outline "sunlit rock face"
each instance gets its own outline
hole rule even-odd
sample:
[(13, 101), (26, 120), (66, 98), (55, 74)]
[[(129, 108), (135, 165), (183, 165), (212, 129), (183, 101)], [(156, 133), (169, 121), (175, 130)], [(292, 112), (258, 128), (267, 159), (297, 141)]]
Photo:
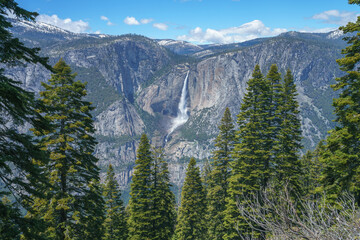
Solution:
[[(329, 86), (334, 82), (334, 78), (341, 75), (335, 60), (341, 57), (340, 52), (344, 45), (335, 33), (325, 34), (304, 34), (293, 32), (272, 38), (255, 40), (245, 43), (210, 46), (196, 46), (179, 41), (168, 40), (162, 42), (135, 35), (117, 36), (74, 34), (55, 28), (39, 28), (19, 24), (13, 29), (14, 35), (25, 41), (28, 45), (42, 47), (42, 54), (50, 57), (50, 63), (54, 64), (61, 56), (78, 74), (77, 79), (87, 82), (88, 98), (97, 109), (93, 112), (98, 143), (94, 154), (99, 158), (99, 166), (105, 169), (110, 163), (114, 166), (121, 186), (125, 188), (130, 182), (140, 135), (146, 131), (154, 146), (163, 146), (169, 163), (171, 179), (177, 186), (181, 186), (185, 173), (185, 167), (190, 157), (198, 158), (200, 166), (210, 157), (213, 150), (213, 140), (218, 133), (218, 125), (226, 107), (230, 108), (234, 121), (239, 112), (249, 79), (256, 64), (260, 65), (265, 76), (271, 64), (277, 64), (283, 74), (289, 68), (293, 73), (298, 90), (305, 149), (311, 149), (322, 139), (333, 126), (332, 119), (332, 98), (336, 96)], [(50, 73), (37, 64), (7, 69), (7, 75), (23, 83), (25, 88), (38, 93), (41, 89), (41, 82), (50, 78)], [(171, 50), (188, 56), (176, 55)]]

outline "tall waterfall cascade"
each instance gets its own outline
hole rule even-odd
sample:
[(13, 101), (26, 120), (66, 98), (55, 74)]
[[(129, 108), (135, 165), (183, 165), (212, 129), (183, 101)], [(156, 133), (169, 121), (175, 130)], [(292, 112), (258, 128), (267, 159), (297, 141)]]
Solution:
[(187, 85), (188, 81), (189, 71), (188, 71), (185, 78), (182, 89), (181, 93), (180, 102), (179, 100), (178, 110), (176, 118), (172, 119), (171, 124), (171, 126), (165, 139), (165, 142), (167, 142), (167, 140), (171, 133), (173, 133), (177, 128), (186, 123), (189, 118), (188, 112), (187, 109), (187, 103), (186, 99), (187, 95)]

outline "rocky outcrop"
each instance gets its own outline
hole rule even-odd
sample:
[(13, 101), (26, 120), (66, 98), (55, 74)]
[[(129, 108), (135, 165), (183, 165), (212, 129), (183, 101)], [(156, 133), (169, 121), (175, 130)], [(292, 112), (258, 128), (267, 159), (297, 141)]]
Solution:
[[(160, 42), (162, 46), (155, 41), (144, 37), (131, 35), (119, 36), (93, 36), (68, 33), (52, 29), (50, 33), (39, 31), (39, 39), (36, 38), (36, 28), (24, 30), (25, 26), (16, 26), (14, 33), (36, 46), (42, 46), (47, 35), (50, 40), (42, 50), (42, 54), (50, 57), (50, 62), (55, 63), (61, 56), (79, 74), (78, 79), (88, 82), (88, 98), (98, 108), (94, 113), (96, 136), (99, 143), (94, 154), (100, 159), (99, 164), (104, 170), (110, 162), (115, 168), (120, 185), (125, 188), (131, 179), (139, 136), (146, 131), (154, 145), (164, 147), (169, 164), (171, 179), (177, 186), (181, 186), (185, 173), (185, 169), (188, 159), (193, 156), (199, 159), (200, 164), (210, 158), (214, 139), (218, 132), (217, 126), (226, 107), (230, 107), (234, 120), (240, 109), (242, 99), (246, 91), (246, 84), (256, 64), (260, 65), (265, 75), (271, 64), (277, 64), (283, 74), (288, 68), (293, 72), (299, 93), (298, 98), (300, 103), (305, 149), (313, 148), (320, 139), (324, 138), (328, 130), (333, 128), (331, 99), (336, 96), (329, 86), (333, 82), (335, 77), (341, 75), (335, 60), (340, 57), (340, 50), (343, 46), (339, 39), (327, 38), (331, 35), (289, 33), (274, 38), (255, 40), (245, 43), (222, 46), (205, 46), (197, 47), (184, 42), (170, 41)], [(22, 82), (25, 88), (38, 93), (41, 89), (40, 82), (50, 78), (50, 72), (37, 65), (7, 69), (7, 75)], [(170, 135), (166, 144), (164, 140), (167, 134), (172, 120), (176, 117), (183, 84), (188, 71), (187, 97), (189, 120)], [(166, 50), (164, 46), (179, 53), (190, 53), (199, 59), (182, 58)], [(23, 34), (31, 30), (33, 34)]]
[(133, 105), (129, 104), (129, 103), (126, 99), (122, 99), (113, 103), (104, 111), (98, 115), (95, 119), (95, 124), (96, 134), (107, 137), (134, 136), (139, 135), (144, 132), (145, 127), (144, 123), (136, 111)]
[[(142, 91), (137, 100), (140, 107), (151, 114), (157, 113), (171, 117), (176, 115), (176, 104), (179, 100), (182, 84), (187, 71), (189, 70), (188, 97), (190, 116), (188, 123), (179, 129), (182, 134), (175, 135), (169, 143), (178, 144), (178, 138), (184, 138), (192, 141), (196, 139), (211, 139), (217, 132), (217, 127), (225, 108), (229, 107), (234, 116), (239, 112), (242, 99), (246, 91), (246, 82), (250, 77), (256, 64), (260, 65), (265, 76), (271, 64), (277, 64), (282, 74), (289, 68), (293, 73), (299, 94), (298, 99), (301, 107), (304, 135), (304, 144), (309, 148), (314, 147), (319, 140), (325, 137), (327, 131), (333, 127), (331, 120), (332, 110), (329, 99), (336, 96), (329, 87), (334, 81), (335, 76), (341, 76), (341, 72), (337, 67), (335, 59), (340, 57), (338, 49), (319, 43), (310, 44), (304, 40), (279, 37), (245, 49), (223, 54), (205, 59), (195, 64), (184, 64), (176, 66), (166, 75), (159, 79), (152, 85)], [(176, 156), (175, 152), (169, 146), (169, 156)], [(196, 154), (192, 151), (188, 151), (189, 156)], [(206, 146), (210, 141), (205, 141)]]

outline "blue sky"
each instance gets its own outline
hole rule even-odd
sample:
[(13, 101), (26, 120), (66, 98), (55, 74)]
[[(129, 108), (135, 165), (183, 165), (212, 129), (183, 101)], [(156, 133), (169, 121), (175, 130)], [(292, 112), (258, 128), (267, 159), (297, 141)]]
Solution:
[(327, 32), (356, 19), (356, 16), (360, 14), (360, 6), (347, 4), (347, 0), (218, 0), (79, 0), (18, 0), (19, 5), (28, 10), (35, 11), (40, 14), (37, 20), (55, 25), (74, 32), (101, 33), (115, 35), (130, 33), (140, 34), (151, 38), (184, 40), (196, 43), (227, 43), (244, 41), (259, 37), (274, 36), (286, 31)]

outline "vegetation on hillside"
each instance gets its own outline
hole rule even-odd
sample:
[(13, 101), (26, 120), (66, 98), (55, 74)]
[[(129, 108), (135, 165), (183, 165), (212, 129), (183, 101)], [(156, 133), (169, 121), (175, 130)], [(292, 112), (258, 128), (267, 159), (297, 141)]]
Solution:
[[(47, 59), (38, 56), (39, 49), (31, 49), (26, 47), (9, 33), (10, 23), (5, 17), (8, 11), (25, 20), (33, 20), (37, 14), (22, 9), (12, 0), (0, 3), (0, 62), (10, 67), (21, 62), (40, 63), (53, 72), (47, 83), (42, 83), (44, 90), (40, 92), (40, 98), (36, 100), (33, 93), (23, 90), (19, 83), (5, 76), (4, 69), (0, 69), (0, 145), (0, 239), (9, 240), (27, 239), (62, 240), (93, 239), (165, 240), (220, 239), (226, 240), (249, 239), (353, 239), (359, 238), (360, 194), (360, 75), (359, 67), (360, 19), (341, 28), (344, 33), (357, 33), (346, 37), (348, 44), (343, 51), (344, 57), (338, 60), (340, 67), (346, 74), (338, 79), (332, 88), (340, 94), (333, 102), (337, 125), (325, 140), (320, 142), (316, 149), (301, 156), (301, 128), (296, 88), (290, 69), (282, 76), (276, 65), (271, 65), (266, 75), (262, 73), (259, 64), (255, 67), (235, 123), (227, 107), (219, 124), (219, 133), (215, 140), (215, 149), (209, 162), (205, 166), (202, 175), (194, 157), (189, 161), (181, 194), (180, 206), (176, 207), (175, 198), (170, 181), (168, 165), (162, 149), (152, 147), (146, 134), (141, 135), (132, 176), (129, 205), (124, 206), (113, 166), (109, 164), (104, 183), (100, 183), (98, 160), (93, 154), (97, 143), (94, 134), (93, 118), (94, 108), (87, 98), (86, 83), (74, 80), (76, 75), (62, 58), (51, 68), (47, 63)], [(97, 104), (102, 109), (116, 100), (115, 93), (105, 94), (106, 88)], [(19, 132), (15, 126), (31, 125), (32, 135)], [(91, 82), (88, 87), (91, 92), (102, 85), (103, 78), (97, 82)], [(116, 140), (123, 142), (136, 139), (140, 136), (126, 136)], [(152, 122), (151, 126), (157, 124), (156, 118), (143, 113), (145, 118)], [(183, 131), (183, 136), (194, 137), (194, 133)], [(349, 0), (350, 4), (360, 4), (360, 0)], [(141, 40), (142, 36), (127, 36)]]

